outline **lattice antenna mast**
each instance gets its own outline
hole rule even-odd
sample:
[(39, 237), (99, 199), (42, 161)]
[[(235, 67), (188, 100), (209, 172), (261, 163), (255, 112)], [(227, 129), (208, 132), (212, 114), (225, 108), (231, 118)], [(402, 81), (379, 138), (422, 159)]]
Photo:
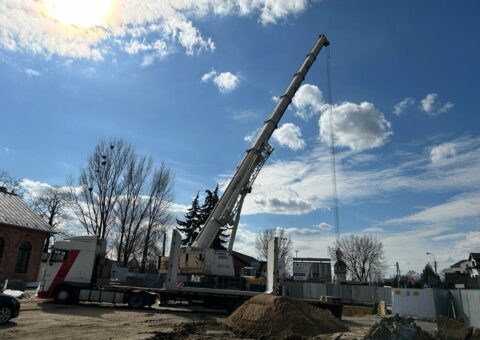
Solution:
[(327, 46), (326, 51), (327, 56), (326, 63), (327, 87), (327, 98), (329, 106), (330, 130), (330, 137), (331, 159), (332, 186), (332, 198), (334, 217), (334, 223), (336, 240), (338, 241), (340, 237), (339, 213), (338, 208), (337, 182), (336, 175), (335, 143), (334, 130), (333, 105), (332, 92), (331, 69), (331, 62), (330, 47)]

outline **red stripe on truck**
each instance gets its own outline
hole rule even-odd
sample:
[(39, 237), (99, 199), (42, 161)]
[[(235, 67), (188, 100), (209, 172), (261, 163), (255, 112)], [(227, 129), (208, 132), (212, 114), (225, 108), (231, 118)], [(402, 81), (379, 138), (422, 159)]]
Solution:
[(52, 291), (57, 285), (65, 280), (65, 278), (70, 270), (79, 254), (80, 250), (71, 249), (69, 252), (66, 260), (62, 264), (58, 271), (49, 288), (48, 291), (38, 292), (38, 298), (50, 298)]

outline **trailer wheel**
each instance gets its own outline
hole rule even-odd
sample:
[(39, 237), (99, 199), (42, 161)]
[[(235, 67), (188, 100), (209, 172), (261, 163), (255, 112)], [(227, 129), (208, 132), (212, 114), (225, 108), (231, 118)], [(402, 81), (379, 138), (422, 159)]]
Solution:
[(63, 285), (56, 288), (55, 289), (53, 293), (53, 298), (56, 303), (63, 304), (73, 304), (77, 302), (78, 298), (76, 292), (74, 288), (67, 285)]
[(146, 304), (144, 299), (143, 294), (139, 293), (133, 293), (129, 296), (128, 301), (129, 308), (140, 309)]

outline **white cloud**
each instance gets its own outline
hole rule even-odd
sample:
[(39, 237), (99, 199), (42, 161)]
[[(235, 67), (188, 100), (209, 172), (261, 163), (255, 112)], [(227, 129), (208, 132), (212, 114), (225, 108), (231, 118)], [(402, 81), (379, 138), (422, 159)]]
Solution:
[(368, 227), (370, 228), (366, 228), (361, 232), (366, 233), (380, 233), (384, 232), (384, 229), (380, 227)]
[(233, 91), (238, 85), (240, 81), (238, 77), (230, 72), (224, 72), (219, 74), (214, 78), (214, 82), (222, 93), (227, 93)]
[(441, 113), (445, 113), (451, 110), (454, 106), (453, 102), (448, 101), (444, 103), (437, 101), (438, 95), (437, 93), (429, 93), (431, 94), (427, 94), (425, 98), (423, 98), (420, 102), (420, 109), (426, 113), (432, 116), (433, 116), (437, 115)]
[[(27, 0), (23, 1), (5, 0), (0, 3), (0, 12), (2, 16), (0, 23), (0, 47), (10, 51), (22, 51), (43, 55), (47, 57), (54, 55), (66, 58), (82, 58), (94, 60), (101, 60), (114, 53), (110, 42), (116, 42), (125, 49), (128, 54), (142, 53), (142, 45), (124, 47), (134, 38), (148, 46), (158, 39), (165, 41), (169, 48), (179, 46), (189, 55), (214, 50), (216, 46), (210, 37), (205, 37), (192, 20), (201, 20), (213, 15), (222, 16), (257, 16), (263, 25), (272, 24), (305, 11), (310, 0), (275, 1), (269, 0), (206, 0), (202, 1), (190, 0), (165, 0), (161, 1), (149, 0), (119, 0), (111, 2), (111, 11), (105, 19), (93, 26), (86, 26), (69, 24), (68, 20), (59, 20), (48, 10), (43, 1)], [(74, 16), (70, 15), (70, 21), (80, 21), (79, 14), (75, 13)], [(79, 9), (83, 9), (82, 5), (78, 5)], [(155, 60), (160, 59), (156, 55)]]
[(260, 130), (258, 127), (257, 129), (251, 132), (244, 137), (244, 141), (248, 143), (252, 143), (254, 141)]
[(306, 144), (302, 137), (301, 131), (299, 127), (291, 123), (285, 123), (279, 128), (275, 130), (272, 136), (273, 140), (277, 142), (280, 146), (285, 146), (293, 150), (298, 150), (304, 148)]
[(450, 159), (456, 155), (456, 149), (454, 144), (450, 143), (446, 143), (433, 147), (430, 153), (431, 162), (434, 164), (444, 163), (446, 160)]
[(215, 70), (211, 70), (210, 72), (204, 74), (201, 78), (201, 80), (202, 82), (206, 82), (210, 80), (211, 79), (216, 76), (217, 72)]
[(230, 72), (217, 73), (213, 68), (211, 71), (205, 74), (201, 77), (201, 81), (204, 82), (212, 81), (216, 85), (220, 92), (224, 93), (228, 93), (233, 91), (239, 84), (240, 80), (238, 76)]
[(428, 94), (425, 98), (421, 100), (421, 106), (422, 110), (428, 113), (430, 113), (433, 111), (433, 107), (435, 103), (435, 101), (438, 96), (438, 94), (434, 93), (430, 93), (432, 94)]
[(396, 104), (394, 108), (394, 114), (399, 115), (406, 109), (411, 106), (415, 103), (415, 100), (413, 98), (409, 97), (408, 97)]
[(42, 74), (38, 71), (33, 69), (27, 68), (25, 70), (25, 74), (30, 77), (35, 76), (39, 76)]
[(333, 226), (327, 223), (323, 222), (318, 225), (318, 227), (322, 230), (332, 230), (333, 228)]
[(449, 101), (444, 104), (438, 109), (438, 113), (444, 113), (450, 111), (454, 106), (455, 105), (451, 102)]
[(319, 113), (326, 108), (323, 100), (323, 96), (321, 90), (317, 86), (309, 84), (304, 84), (299, 88), (292, 101), (293, 106), (296, 110), (295, 114), (305, 120), (307, 120)]
[[(347, 102), (333, 106), (333, 117), (335, 144), (342, 147), (347, 147), (353, 150), (359, 151), (378, 147), (383, 145), (392, 133), (390, 122), (387, 121), (383, 113), (376, 108), (372, 103), (364, 102), (358, 104)], [(320, 130), (320, 134), (323, 141), (330, 144), (331, 124), (330, 115), (328, 110), (323, 112), (319, 120)]]
[(232, 117), (234, 120), (242, 122), (245, 121), (250, 120), (258, 116), (259, 114), (258, 112), (250, 109), (244, 109), (246, 110), (242, 110), (234, 111)]
[(465, 235), (464, 239), (456, 243), (454, 249), (457, 254), (468, 254), (472, 252), (478, 252), (478, 249), (480, 249), (480, 232), (478, 231), (471, 231)]
[(465, 237), (465, 233), (449, 233), (451, 234), (446, 234), (433, 237), (432, 236), (432, 240), (439, 241), (444, 241), (453, 240), (462, 239)]
[(398, 224), (407, 223), (434, 224), (439, 223), (448, 224), (474, 217), (480, 217), (480, 211), (478, 208), (480, 205), (480, 192), (476, 192), (472, 193), (467, 193), (456, 196), (449, 200), (448, 202), (424, 209), (417, 213), (388, 221), (391, 223)]
[[(388, 137), (392, 134), (390, 122), (387, 121), (383, 113), (376, 108), (372, 103), (364, 102), (358, 104), (347, 102), (335, 105), (331, 108), (334, 121), (334, 129), (335, 143), (339, 146), (347, 147), (358, 151), (378, 147), (384, 144)], [(307, 120), (317, 114), (321, 114), (319, 122), (321, 139), (329, 145), (331, 132), (330, 119), (330, 106), (323, 101), (323, 96), (321, 91), (317, 86), (309, 84), (304, 84), (298, 90), (292, 101), (297, 116)]]
[[(429, 154), (432, 146), (428, 145), (420, 148), (416, 145), (413, 154), (404, 150), (400, 153), (393, 153), (389, 156), (383, 155), (381, 161), (378, 156), (371, 155), (365, 160), (376, 165), (366, 168), (363, 159), (358, 160), (358, 153), (346, 150), (337, 152), (337, 185), (339, 201), (343, 204), (352, 204), (370, 198), (382, 199), (387, 195), (400, 191), (415, 192), (448, 192), (457, 191), (480, 192), (480, 138), (461, 138), (448, 142), (456, 145), (457, 153), (449, 162), (432, 166)], [(245, 201), (243, 212), (248, 215), (263, 213), (288, 214), (302, 214), (319, 209), (327, 209), (331, 207), (332, 186), (331, 182), (330, 151), (327, 146), (321, 145), (308, 150), (293, 159), (267, 163), (259, 174), (252, 191)]]

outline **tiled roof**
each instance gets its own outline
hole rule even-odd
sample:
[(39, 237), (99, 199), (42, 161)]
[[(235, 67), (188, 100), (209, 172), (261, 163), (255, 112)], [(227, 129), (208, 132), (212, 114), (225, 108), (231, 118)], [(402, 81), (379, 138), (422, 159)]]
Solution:
[(3, 192), (0, 191), (0, 224), (2, 223), (20, 227), (38, 230), (48, 232), (52, 232), (50, 225), (46, 222), (29, 207), (19, 196)]

